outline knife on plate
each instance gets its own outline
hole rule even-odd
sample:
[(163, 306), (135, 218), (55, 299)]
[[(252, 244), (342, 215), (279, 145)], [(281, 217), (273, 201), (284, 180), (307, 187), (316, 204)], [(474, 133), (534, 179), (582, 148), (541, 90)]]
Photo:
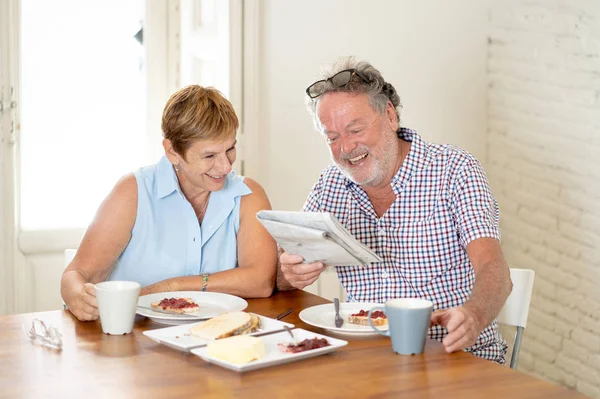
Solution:
[(145, 306), (139, 305), (137, 305), (137, 308), (140, 309), (147, 310), (159, 313), (167, 314), (171, 316), (180, 317), (197, 317), (199, 316), (193, 313), (185, 313), (179, 314), (181, 313), (176, 313), (160, 309), (157, 309)]
[[(286, 327), (288, 326), (284, 326), (284, 328), (273, 330), (256, 333), (247, 334), (248, 336), (257, 337), (267, 336), (269, 335), (276, 334), (284, 332), (287, 332), (289, 328), (287, 330)], [(186, 350), (189, 351), (192, 349), (201, 348), (205, 347), (208, 345), (208, 341), (207, 343), (191, 346), (186, 347)], [(225, 338), (219, 338), (221, 339), (225, 339), (230, 337), (223, 337)], [(293, 326), (291, 330), (295, 329), (294, 328)]]

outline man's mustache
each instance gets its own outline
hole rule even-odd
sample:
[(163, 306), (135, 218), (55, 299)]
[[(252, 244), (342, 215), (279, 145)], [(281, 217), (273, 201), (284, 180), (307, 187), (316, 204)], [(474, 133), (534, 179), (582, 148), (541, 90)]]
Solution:
[(340, 160), (348, 160), (356, 157), (365, 153), (370, 154), (370, 150), (367, 146), (361, 145), (361, 146), (356, 148), (350, 153), (346, 154), (342, 152), (340, 152), (340, 157), (339, 155)]

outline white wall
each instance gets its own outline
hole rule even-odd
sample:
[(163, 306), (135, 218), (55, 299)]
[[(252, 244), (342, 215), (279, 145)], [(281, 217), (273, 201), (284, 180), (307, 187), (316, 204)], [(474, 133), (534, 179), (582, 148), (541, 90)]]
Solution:
[(454, 144), (464, 147), (482, 160), (485, 152), (486, 116), (486, 46), (487, 10), (485, 1), (469, 0), (442, 1), (380, 0), (371, 1), (351, 0), (309, 0), (296, 2), (268, 0), (261, 2), (261, 84), (264, 89), (260, 94), (261, 123), (266, 159), (265, 168), (257, 178), (264, 184), (275, 208), (294, 210), (299, 209), (320, 172), (330, 163), (325, 142), (314, 129), (304, 105), (305, 88), (316, 79), (321, 64), (333, 61), (338, 56), (355, 55), (374, 64), (399, 92), (404, 108), (401, 117), (405, 126), (417, 129), (426, 140)]
[[(314, 130), (311, 119), (304, 105), (305, 88), (316, 80), (321, 64), (333, 62), (338, 56), (353, 55), (372, 63), (397, 90), (404, 106), (401, 118), (404, 126), (415, 128), (425, 140), (460, 145), (484, 162), (486, 133), (486, 30), (488, 25), (487, 2), (475, 0), (454, 0), (450, 2), (435, 0), (416, 1), (412, 0), (308, 0), (295, 2), (275, 0), (260, 1), (260, 84), (260, 131), (263, 147), (262, 169), (256, 178), (264, 185), (274, 209), (299, 210), (321, 171), (330, 163), (328, 150), (320, 134)], [(341, 294), (333, 268), (329, 270), (308, 290), (329, 298)]]
[(530, 315), (523, 341), (519, 363), (521, 370), (580, 391), (593, 397), (600, 398), (600, 198), (598, 180), (600, 173), (600, 81), (600, 2), (580, 0), (566, 1), (514, 1), (494, 0), (491, 15), (489, 61), (489, 177), (502, 211), (503, 249), (511, 267), (530, 268), (536, 271)]

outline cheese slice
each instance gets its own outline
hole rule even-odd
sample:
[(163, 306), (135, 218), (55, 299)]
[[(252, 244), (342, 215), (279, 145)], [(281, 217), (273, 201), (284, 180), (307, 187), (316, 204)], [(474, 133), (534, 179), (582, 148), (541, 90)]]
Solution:
[(208, 355), (221, 360), (236, 364), (243, 364), (260, 359), (265, 356), (265, 347), (263, 341), (257, 337), (242, 335), (240, 335), (209, 342), (207, 346), (207, 351)]

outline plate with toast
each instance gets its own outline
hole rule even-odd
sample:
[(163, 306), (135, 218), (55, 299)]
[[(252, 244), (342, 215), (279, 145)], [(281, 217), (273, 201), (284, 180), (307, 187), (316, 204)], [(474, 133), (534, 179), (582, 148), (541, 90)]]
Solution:
[(197, 291), (175, 291), (150, 294), (139, 297), (137, 312), (140, 315), (148, 317), (152, 320), (162, 324), (175, 325), (186, 324), (212, 318), (225, 313), (245, 310), (248, 304), (243, 298), (227, 294)]
[[(206, 361), (237, 372), (244, 372), (272, 366), (276, 366), (322, 355), (332, 352), (348, 344), (345, 340), (330, 337), (302, 329), (294, 329), (289, 332), (285, 331), (260, 337), (244, 336), (236, 336), (211, 342), (205, 347), (194, 349), (190, 352)], [(322, 360), (321, 364), (327, 364), (327, 360)]]
[(203, 346), (206, 346), (209, 342), (235, 336), (247, 335), (251, 336), (262, 335), (266, 335), (277, 332), (285, 331), (284, 328), (294, 328), (293, 324), (287, 323), (257, 314), (241, 311), (235, 311), (222, 314), (213, 318), (200, 322), (157, 329), (144, 331), (143, 334), (155, 341), (178, 350), (186, 351)]
[[(305, 309), (300, 312), (299, 317), (302, 321), (313, 326), (321, 328), (337, 334), (344, 334), (360, 336), (378, 335), (369, 325), (367, 316), (370, 309), (377, 306), (383, 306), (382, 304), (374, 303), (350, 302), (345, 303), (340, 303), (340, 315), (345, 323), (340, 327), (336, 327), (335, 322), (335, 311), (333, 303), (313, 306)], [(383, 312), (379, 311), (375, 311), (372, 315), (372, 322), (379, 330), (386, 330), (388, 326), (387, 318)]]

